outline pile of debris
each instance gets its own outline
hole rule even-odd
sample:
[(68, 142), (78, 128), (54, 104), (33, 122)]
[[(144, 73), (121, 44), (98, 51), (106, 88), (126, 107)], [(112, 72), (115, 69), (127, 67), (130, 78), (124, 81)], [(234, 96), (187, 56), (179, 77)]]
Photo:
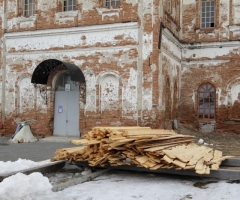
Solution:
[(194, 143), (194, 136), (178, 134), (171, 130), (152, 129), (149, 127), (94, 127), (91, 131), (84, 135), (82, 139), (71, 141), (77, 145), (83, 145), (79, 147), (60, 149), (55, 152), (56, 156), (52, 161), (61, 160), (67, 160), (76, 162), (83, 161), (87, 161), (90, 166), (101, 166), (103, 167), (109, 164), (112, 166), (127, 165), (135, 165), (153, 170), (164, 168), (170, 169), (171, 168), (189, 170), (195, 170), (196, 173), (201, 174), (209, 174), (211, 170), (218, 170), (221, 163), (224, 160), (232, 156), (223, 156), (222, 152), (205, 146), (199, 146)]

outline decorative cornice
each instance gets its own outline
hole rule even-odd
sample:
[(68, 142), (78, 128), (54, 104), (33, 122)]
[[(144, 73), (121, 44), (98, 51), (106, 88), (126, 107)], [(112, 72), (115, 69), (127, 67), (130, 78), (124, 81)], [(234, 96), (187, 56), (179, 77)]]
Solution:
[(181, 49), (185, 47), (184, 46), (171, 32), (166, 28), (164, 28), (163, 31), (163, 35), (167, 38), (177, 46)]
[(110, 31), (109, 30), (109, 29), (114, 30), (121, 30), (126, 29), (124, 30), (131, 29), (138, 29), (138, 23), (136, 22), (131, 22), (127, 23), (122, 23), (108, 24), (92, 26), (76, 27), (68, 28), (52, 29), (42, 30), (28, 31), (20, 32), (6, 33), (4, 34), (4, 38), (8, 39), (21, 38), (25, 38), (30, 37), (28, 36), (35, 37), (50, 36), (61, 35), (72, 34), (89, 33), (89, 31), (94, 32)]

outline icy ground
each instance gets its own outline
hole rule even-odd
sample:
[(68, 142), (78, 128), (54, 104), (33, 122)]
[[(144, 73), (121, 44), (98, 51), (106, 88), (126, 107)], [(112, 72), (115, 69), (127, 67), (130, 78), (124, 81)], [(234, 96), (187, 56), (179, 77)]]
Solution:
[[(190, 199), (197, 200), (219, 200), (223, 199), (232, 200), (238, 200), (240, 187), (239, 181), (228, 181), (212, 179), (204, 179), (171, 175), (122, 171), (115, 170), (89, 181), (66, 189), (58, 192), (54, 192), (51, 190), (52, 186), (48, 178), (39, 173), (33, 173), (29, 175), (26, 175), (19, 173), (3, 180), (0, 184), (0, 200), (69, 200), (134, 200), (138, 199), (147, 200), (186, 200)], [(8, 163), (0, 162), (0, 173), (4, 166), (4, 165)], [(22, 167), (21, 164), (16, 162), (16, 166)]]

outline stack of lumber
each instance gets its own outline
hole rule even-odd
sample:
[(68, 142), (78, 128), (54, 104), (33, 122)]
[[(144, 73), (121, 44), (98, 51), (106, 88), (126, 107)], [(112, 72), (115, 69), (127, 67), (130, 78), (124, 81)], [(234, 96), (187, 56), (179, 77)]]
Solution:
[(78, 162), (81, 161), (87, 161), (90, 166), (105, 166), (109, 164), (112, 166), (127, 165), (135, 165), (147, 168), (151, 170), (156, 170), (162, 168), (171, 168), (189, 170), (195, 170), (196, 173), (201, 174), (209, 174), (211, 170), (218, 170), (221, 162), (231, 156), (223, 156), (222, 152), (205, 146), (199, 146), (194, 143), (194, 136), (178, 134), (171, 130), (152, 129), (148, 127), (94, 127), (91, 131), (84, 135), (82, 139), (76, 140), (72, 140), (72, 143), (83, 146), (72, 148), (59, 149), (55, 152), (56, 156), (52, 161), (59, 160), (66, 160)]

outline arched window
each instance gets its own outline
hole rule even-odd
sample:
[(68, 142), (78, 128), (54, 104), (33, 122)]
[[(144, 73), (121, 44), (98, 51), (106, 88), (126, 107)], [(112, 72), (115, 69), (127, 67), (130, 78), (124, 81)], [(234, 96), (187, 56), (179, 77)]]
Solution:
[(170, 120), (171, 116), (170, 117), (171, 113), (171, 98), (170, 83), (169, 78), (166, 79), (165, 88), (165, 120)]
[(215, 117), (215, 90), (214, 86), (208, 83), (207, 84), (203, 84), (200, 88), (199, 86), (198, 95), (198, 118), (201, 119), (214, 119)]
[(174, 105), (173, 110), (173, 116), (172, 117), (176, 119), (178, 115), (178, 92), (177, 83), (175, 82), (174, 86), (174, 90), (173, 103), (173, 107)]

